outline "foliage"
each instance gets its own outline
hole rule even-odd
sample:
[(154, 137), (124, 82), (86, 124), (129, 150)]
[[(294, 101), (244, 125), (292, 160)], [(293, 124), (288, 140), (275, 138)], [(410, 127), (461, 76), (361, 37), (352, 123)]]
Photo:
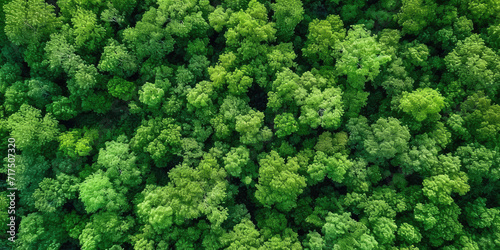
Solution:
[[(11, 216), (15, 216), (16, 242), (10, 241), (8, 232), (0, 236), (0, 249), (399, 249), (500, 249), (500, 4), (494, 0), (441, 1), (429, 0), (329, 0), (182, 0), (119, 0), (0, 0), (0, 146), (4, 151), (0, 177), (8, 182), (1, 184), (1, 228), (7, 232)], [(9, 195), (15, 190), (15, 215)]]

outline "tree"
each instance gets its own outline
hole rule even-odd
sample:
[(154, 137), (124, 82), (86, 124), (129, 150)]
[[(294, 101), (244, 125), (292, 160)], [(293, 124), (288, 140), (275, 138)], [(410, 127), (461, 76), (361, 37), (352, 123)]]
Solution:
[(59, 226), (63, 221), (61, 217), (55, 216), (51, 216), (51, 214), (44, 215), (35, 212), (24, 215), (19, 226), (19, 237), (15, 243), (17, 249), (35, 249), (41, 247), (45, 249), (56, 249), (61, 247), (68, 239), (67, 235), (63, 228)]
[(64, 174), (59, 174), (61, 175), (57, 175), (56, 179), (46, 178), (41, 182), (40, 181), (39, 187), (33, 194), (35, 201), (35, 207), (40, 211), (46, 213), (51, 213), (55, 212), (63, 206), (69, 200), (76, 198), (76, 194), (78, 189), (78, 180), (76, 177)]
[(137, 165), (136, 160), (137, 158), (133, 152), (130, 152), (130, 145), (126, 141), (126, 137), (122, 135), (115, 141), (105, 142), (105, 148), (101, 148), (96, 162), (105, 169), (105, 175), (121, 190), (122, 185), (129, 188), (135, 187), (142, 182), (141, 169)]
[(332, 213), (328, 213), (325, 224), (322, 228), (322, 232), (324, 235), (324, 243), (327, 248), (347, 248), (370, 249), (376, 248), (379, 244), (374, 237), (370, 235), (370, 231), (363, 223), (353, 220), (350, 213), (336, 214)]
[(83, 249), (113, 249), (112, 246), (116, 244), (120, 245), (128, 241), (129, 232), (133, 227), (135, 223), (132, 217), (128, 216), (126, 217), (120, 216), (115, 213), (109, 212), (101, 212), (93, 215), (87, 224), (78, 238)]
[(461, 195), (465, 195), (469, 191), (470, 187), (467, 183), (468, 178), (464, 172), (460, 172), (460, 173), (456, 175), (451, 177), (447, 175), (438, 175), (428, 178), (423, 181), (423, 191), (426, 196), (433, 202), (438, 203), (449, 205), (453, 202), (452, 196), (450, 196), (452, 192), (456, 192)]
[(297, 24), (301, 22), (303, 18), (304, 10), (302, 6), (302, 2), (299, 0), (279, 0), (275, 3), (271, 5), (274, 11), (273, 19), (276, 21), (277, 33), (277, 37), (285, 41), (289, 41), (294, 33), (294, 30)]
[(156, 162), (159, 167), (165, 167), (167, 162), (176, 155), (180, 153), (181, 134), (182, 128), (171, 118), (163, 118), (158, 117), (150, 120), (144, 120), (136, 132), (130, 143), (132, 148), (137, 152), (142, 152), (149, 153), (152, 159)]
[(495, 141), (498, 137), (498, 131), (500, 131), (500, 105), (496, 104), (491, 104), (491, 100), (485, 96), (483, 92), (478, 92), (467, 98), (460, 107), (469, 132), (479, 141)]
[(298, 119), (301, 124), (308, 125), (313, 128), (320, 126), (326, 129), (335, 129), (340, 126), (343, 113), (342, 91), (338, 88), (328, 88), (323, 91), (313, 87), (311, 92), (302, 103), (298, 102), (301, 107), (301, 114)]
[(43, 41), (45, 39), (58, 28), (60, 27), (61, 23), (54, 12), (54, 6), (48, 4), (41, 0), (14, 0), (4, 5), (5, 17), (5, 33), (11, 42), (17, 45), (26, 45)]
[(231, 150), (224, 159), (224, 163), (226, 171), (231, 175), (237, 177), (239, 177), (244, 169), (244, 168), (248, 163), (250, 159), (249, 158), (249, 151), (246, 147), (242, 146), (236, 148), (232, 148)]
[(119, 44), (116, 40), (110, 39), (107, 46), (104, 47), (104, 51), (99, 62), (98, 69), (104, 71), (110, 72), (115, 76), (125, 78), (129, 77), (137, 72), (138, 67), (137, 62), (137, 58), (129, 52), (123, 44)]
[(157, 87), (153, 84), (148, 82), (147, 83), (143, 85), (141, 89), (139, 91), (139, 100), (146, 105), (151, 108), (154, 108), (159, 106), (165, 93), (163, 89)]
[(238, 224), (228, 233), (223, 235), (220, 239), (224, 246), (227, 246), (227, 249), (235, 249), (248, 248), (252, 247), (256, 249), (262, 245), (262, 239), (259, 232), (255, 227), (251, 220), (245, 218)]
[(251, 144), (256, 143), (260, 141), (265, 141), (271, 139), (268, 137), (272, 136), (272, 132), (266, 127), (261, 129), (264, 117), (264, 113), (257, 111), (251, 110), (246, 114), (237, 116), (236, 119), (235, 130), (241, 134), (240, 141), (245, 144)]
[(127, 101), (131, 99), (137, 93), (135, 84), (124, 79), (119, 77), (114, 76), (111, 80), (109, 80), (107, 84), (108, 92), (114, 97)]
[(353, 163), (344, 155), (337, 153), (332, 156), (328, 157), (324, 152), (318, 151), (314, 157), (313, 164), (309, 165), (307, 171), (310, 176), (312, 183), (317, 183), (322, 181), (327, 176), (333, 181), (341, 183), (347, 170), (353, 166)]
[(79, 187), (79, 194), (80, 200), (85, 204), (85, 210), (89, 213), (93, 213), (101, 209), (105, 211), (125, 211), (128, 206), (126, 198), (122, 193), (117, 192), (110, 180), (103, 171), (99, 170), (90, 176), (86, 178), (84, 182), (81, 183)]
[(359, 143), (364, 149), (366, 153), (366, 160), (373, 162), (382, 162), (385, 160), (393, 158), (398, 154), (404, 153), (408, 148), (408, 142), (410, 138), (410, 134), (408, 128), (402, 125), (397, 119), (390, 117), (386, 119), (384, 118), (379, 118), (376, 123), (372, 124), (368, 129), (367, 121), (365, 117), (357, 119), (350, 119), (347, 125), (348, 130), (351, 132), (351, 139), (352, 143)]
[(403, 5), (401, 8), (401, 12), (396, 15), (397, 21), (402, 27), (403, 34), (417, 34), (429, 25), (429, 23), (437, 19), (435, 18), (436, 12), (436, 5), (433, 1), (415, 0), (402, 0)]
[(75, 42), (76, 47), (80, 48), (84, 47), (90, 51), (94, 51), (102, 46), (106, 30), (102, 26), (97, 23), (98, 20), (96, 14), (93, 12), (82, 8), (78, 8), (71, 20), (74, 28)]
[(303, 49), (302, 50), (305, 56), (314, 62), (320, 62), (322, 61), (327, 64), (333, 64), (334, 58), (338, 56), (337, 52), (340, 48), (340, 43), (344, 40), (346, 33), (343, 22), (338, 15), (330, 15), (324, 20), (314, 19), (309, 25), (307, 40)]
[(435, 120), (439, 120), (439, 113), (445, 106), (444, 97), (441, 96), (439, 92), (433, 89), (429, 88), (425, 88), (423, 89), (418, 89), (412, 92), (413, 93), (404, 92), (400, 102), (399, 106), (405, 113), (409, 113), (416, 121), (421, 122), (426, 119)]
[(272, 151), (259, 161), (259, 180), (255, 194), (258, 201), (266, 207), (270, 207), (275, 204), (278, 209), (284, 211), (288, 211), (297, 206), (296, 202), (297, 196), (303, 192), (303, 188), (306, 186), (305, 177), (298, 174), (299, 166), (296, 158), (288, 158), (286, 164), (284, 159), (280, 157), (276, 151)]
[(275, 135), (279, 138), (280, 138), (293, 134), (293, 133), (298, 131), (298, 124), (296, 120), (293, 115), (294, 114), (288, 113), (284, 113), (276, 116), (274, 120), (275, 127), (276, 131)]
[(60, 140), (59, 149), (60, 150), (70, 157), (79, 157), (86, 156), (90, 155), (94, 141), (98, 138), (98, 134), (97, 130), (93, 129), (86, 129), (82, 130), (73, 130), (61, 133), (58, 139)]
[(57, 122), (49, 113), (42, 117), (41, 111), (26, 104), (24, 104), (20, 107), (19, 111), (13, 114), (9, 117), (7, 125), (11, 131), (11, 137), (15, 138), (17, 147), (23, 151), (36, 153), (42, 151), (44, 147), (56, 139), (59, 132), (57, 126)]
[(157, 10), (153, 8), (145, 13), (140, 21), (134, 27), (130, 27), (124, 30), (123, 31), (124, 42), (132, 49), (139, 60), (142, 61), (150, 57), (155, 60), (160, 60), (163, 56), (172, 52), (175, 41), (169, 33), (166, 30), (161, 28), (161, 24), (156, 24), (156, 18), (160, 15)]
[(220, 226), (227, 218), (227, 209), (221, 206), (227, 195), (227, 183), (223, 181), (226, 176), (226, 172), (218, 166), (216, 159), (211, 154), (205, 154), (203, 159), (198, 166), (194, 169), (185, 165), (178, 165), (169, 172), (169, 179), (171, 180), (167, 186), (160, 187), (150, 186), (143, 191), (143, 199), (137, 206), (137, 214), (145, 224), (151, 225), (151, 230), (160, 233), (167, 229), (176, 225), (180, 226), (192, 220), (202, 217), (206, 217), (214, 229)]
[(447, 69), (457, 77), (460, 85), (464, 87), (467, 91), (483, 90), (490, 94), (494, 93), (498, 87), (498, 80), (500, 76), (499, 65), (500, 65), (498, 56), (492, 49), (487, 47), (483, 39), (476, 34), (474, 34), (464, 40), (458, 42), (456, 47), (444, 59)]
[(363, 89), (365, 82), (373, 81), (380, 72), (380, 67), (387, 63), (391, 60), (391, 57), (383, 53), (380, 43), (376, 41), (375, 37), (370, 34), (363, 25), (354, 25), (348, 32), (346, 39), (341, 44), (342, 51), (337, 63), (335, 66), (340, 76), (341, 75), (347, 75), (347, 81), (350, 87), (357, 89)]

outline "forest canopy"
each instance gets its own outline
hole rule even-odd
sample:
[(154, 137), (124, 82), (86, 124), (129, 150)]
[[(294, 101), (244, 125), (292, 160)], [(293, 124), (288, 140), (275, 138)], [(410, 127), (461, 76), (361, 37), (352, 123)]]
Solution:
[[(111, 1), (91, 0), (0, 0), (0, 146), (2, 153), (0, 204), (0, 249), (133, 249), (137, 250), (184, 249), (500, 249), (500, 2), (481, 0), (384, 0), (380, 1), (306, 0), (129, 0)], [(15, 237), (7, 233), (11, 220), (15, 223)], [(15, 215), (7, 211), (15, 198)]]

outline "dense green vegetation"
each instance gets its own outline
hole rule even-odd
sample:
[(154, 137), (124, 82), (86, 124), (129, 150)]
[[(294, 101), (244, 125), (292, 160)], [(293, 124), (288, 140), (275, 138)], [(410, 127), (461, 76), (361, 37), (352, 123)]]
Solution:
[(8, 231), (7, 150), (9, 137), (16, 140), (17, 233), (15, 243), (8, 241), (9, 233), (0, 234), (0, 248), (26, 249), (374, 249), (500, 249), (500, 2), (496, 0), (384, 0), (380, 1), (306, 0), (118, 0), (0, 0), (0, 129), (3, 164), (0, 221), (2, 232)]

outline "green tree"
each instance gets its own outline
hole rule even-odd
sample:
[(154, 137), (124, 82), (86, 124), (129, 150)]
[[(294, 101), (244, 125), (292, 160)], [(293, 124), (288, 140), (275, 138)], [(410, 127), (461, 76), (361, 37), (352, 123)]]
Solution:
[(128, 241), (129, 232), (133, 227), (135, 223), (132, 217), (128, 216), (126, 217), (120, 216), (115, 213), (109, 212), (102, 212), (92, 215), (90, 221), (85, 226), (78, 238), (82, 249), (113, 249), (112, 246), (120, 245)]
[(26, 45), (43, 41), (45, 39), (58, 28), (60, 27), (61, 23), (54, 12), (54, 6), (48, 4), (41, 0), (31, 0), (27, 1), (23, 0), (14, 0), (4, 5), (5, 17), (5, 33), (11, 42), (17, 45)]
[(274, 11), (273, 19), (274, 19), (276, 23), (277, 32), (276, 36), (284, 41), (290, 40), (294, 33), (294, 30), (297, 24), (301, 22), (303, 18), (304, 11), (301, 0), (279, 0), (272, 4), (272, 8)]
[(137, 59), (134, 55), (130, 53), (124, 45), (120, 44), (114, 39), (110, 39), (105, 47), (98, 65), (98, 69), (104, 71), (110, 72), (115, 76), (126, 78), (136, 73), (138, 68)]
[(373, 81), (380, 72), (380, 68), (391, 60), (390, 56), (383, 53), (380, 43), (376, 41), (376, 37), (372, 36), (363, 25), (354, 25), (348, 32), (346, 39), (341, 43), (342, 53), (335, 66), (340, 76), (341, 75), (347, 75), (347, 81), (350, 86), (356, 89), (364, 89), (364, 82)]
[(301, 194), (306, 186), (305, 177), (298, 174), (299, 166), (296, 158), (288, 158), (286, 164), (284, 159), (280, 157), (276, 151), (272, 151), (259, 161), (259, 180), (255, 194), (258, 201), (266, 207), (270, 207), (275, 204), (278, 209), (285, 211), (289, 211), (298, 205), (296, 203), (297, 196)]
[(76, 177), (64, 174), (59, 174), (61, 175), (57, 175), (56, 179), (46, 178), (39, 184), (39, 188), (33, 193), (33, 197), (35, 200), (35, 207), (40, 211), (46, 213), (53, 213), (59, 209), (70, 200), (76, 198), (76, 194), (78, 189), (78, 180)]
[(457, 77), (460, 85), (468, 91), (483, 90), (488, 93), (494, 93), (498, 87), (498, 80), (500, 76), (500, 61), (497, 54), (492, 49), (487, 47), (483, 39), (476, 34), (474, 34), (464, 40), (458, 42), (456, 47), (444, 59), (446, 67), (451, 73)]
[(347, 248), (370, 249), (376, 248), (379, 244), (374, 237), (370, 235), (370, 231), (363, 223), (353, 220), (350, 213), (337, 214), (329, 213), (326, 218), (326, 222), (322, 228), (322, 232), (324, 235), (324, 243), (327, 248)]
[(79, 194), (80, 200), (85, 204), (85, 210), (89, 213), (94, 213), (100, 209), (104, 209), (106, 211), (125, 211), (128, 206), (126, 198), (122, 193), (117, 192), (109, 178), (105, 174), (105, 173), (99, 170), (90, 176), (85, 179), (85, 181), (80, 184), (79, 189)]
[(309, 25), (307, 40), (303, 49), (302, 50), (305, 56), (314, 62), (323, 62), (327, 64), (333, 64), (334, 58), (338, 57), (338, 50), (340, 49), (341, 43), (347, 34), (342, 21), (338, 15), (330, 15), (324, 20), (314, 19)]
[(396, 16), (398, 22), (402, 27), (403, 34), (417, 34), (427, 27), (432, 21), (436, 20), (436, 5), (434, 1), (416, 0), (403, 0), (401, 10)]
[(429, 88), (425, 88), (423, 89), (418, 89), (410, 93), (404, 91), (399, 106), (403, 112), (408, 113), (413, 117), (416, 121), (421, 122), (426, 119), (434, 120), (438, 120), (440, 117), (439, 113), (445, 106), (444, 97), (441, 96), (439, 92), (433, 89)]
[(49, 113), (42, 117), (41, 111), (28, 105), (23, 104), (18, 111), (10, 116), (7, 123), (8, 128), (11, 130), (11, 137), (15, 138), (17, 147), (22, 150), (28, 152), (41, 152), (48, 144), (56, 139), (59, 133), (59, 130), (57, 126), (57, 121)]
[(156, 162), (158, 167), (165, 167), (167, 162), (176, 155), (180, 153), (181, 135), (182, 128), (171, 118), (163, 118), (157, 117), (156, 119), (144, 120), (137, 130), (130, 143), (133, 150), (137, 152), (142, 152), (149, 153), (152, 159)]

